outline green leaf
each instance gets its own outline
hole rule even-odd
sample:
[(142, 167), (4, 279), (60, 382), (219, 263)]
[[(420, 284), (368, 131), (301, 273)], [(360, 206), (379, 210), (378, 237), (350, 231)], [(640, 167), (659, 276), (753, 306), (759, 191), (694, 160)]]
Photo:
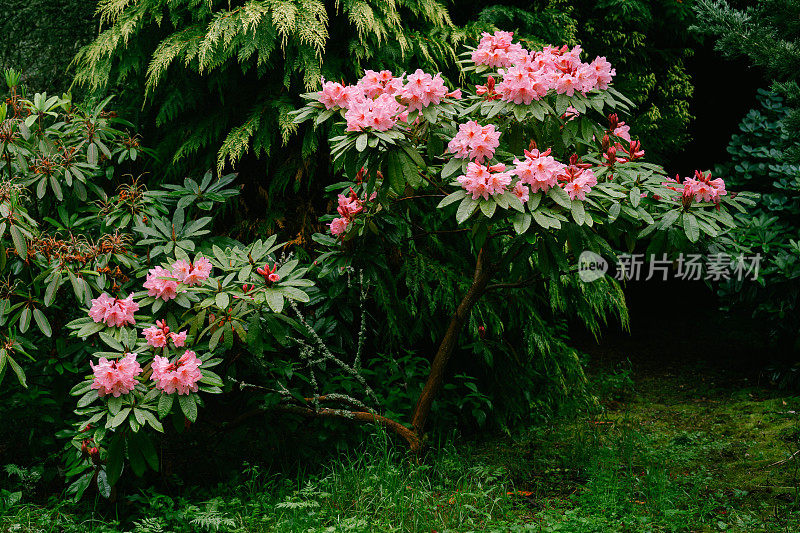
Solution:
[(188, 395), (179, 395), (178, 397), (181, 410), (186, 417), (190, 422), (195, 422), (197, 417), (197, 407), (196, 400), (193, 393)]
[(530, 226), (532, 221), (531, 215), (524, 213), (516, 213), (513, 218), (513, 222), (514, 228), (517, 234), (522, 234), (526, 232)]
[(45, 292), (45, 296), (44, 300), (45, 306), (49, 307), (53, 303), (56, 294), (63, 281), (63, 279), (60, 273), (54, 273), (51, 281), (48, 285)]
[(691, 213), (685, 212), (687, 213), (683, 213), (683, 227), (688, 239), (692, 242), (697, 242), (699, 238), (700, 234), (697, 218)]
[(403, 160), (406, 156), (397, 151), (392, 151), (388, 153), (387, 164), (387, 177), (391, 188), (395, 193), (400, 194), (404, 191), (406, 183), (405, 168)]
[(17, 377), (20, 384), (25, 388), (27, 388), (26, 375), (21, 367), (10, 355), (6, 355), (5, 360), (12, 369)]
[(563, 207), (567, 209), (571, 209), (571, 201), (567, 192), (559, 186), (554, 186), (547, 191), (547, 195), (552, 199), (558, 204)]
[(157, 408), (159, 417), (163, 419), (171, 410), (173, 405), (174, 395), (172, 394), (167, 394), (162, 392), (159, 397), (158, 404)]
[(497, 203), (493, 200), (480, 201), (479, 205), (482, 212), (486, 217), (491, 218), (495, 212), (497, 207)]
[(97, 482), (98, 492), (106, 499), (110, 498), (111, 494), (111, 485), (108, 480), (106, 469), (101, 469), (97, 477)]
[(266, 300), (268, 305), (275, 313), (280, 313), (283, 309), (284, 303), (284, 299), (283, 295), (279, 292), (275, 290), (271, 289), (267, 289), (265, 293)]
[(672, 210), (667, 212), (663, 217), (660, 224), (660, 229), (664, 230), (670, 227), (680, 216), (680, 211), (676, 210)]
[(585, 211), (584, 207), (583, 202), (579, 201), (573, 201), (571, 206), (571, 210), (572, 216), (575, 221), (578, 225), (582, 225), (585, 220)]
[(219, 308), (224, 310), (228, 308), (230, 301), (229, 295), (224, 292), (216, 294), (215, 300), (216, 304)]
[(23, 259), (27, 257), (27, 244), (26, 239), (22, 231), (18, 226), (12, 225), (9, 229), (16, 251), (19, 257)]
[(110, 421), (107, 425), (108, 428), (111, 429), (115, 428), (122, 424), (127, 418), (131, 411), (131, 407), (125, 407), (118, 412)]
[(355, 145), (358, 152), (362, 152), (367, 148), (368, 137), (367, 133), (362, 133), (357, 137)]
[(609, 209), (609, 222), (614, 222), (617, 218), (619, 216), (621, 209), (621, 204), (619, 203), (613, 203)]
[(441, 174), (442, 179), (445, 180), (462, 170), (462, 164), (464, 160), (459, 158), (453, 157), (444, 165)]
[(119, 341), (109, 334), (103, 331), (99, 332), (99, 336), (108, 346), (117, 351), (122, 352), (125, 350), (123, 345)]
[(465, 222), (475, 211), (478, 205), (478, 202), (467, 196), (461, 202), (458, 208), (456, 215), (456, 219), (459, 224)]
[(450, 194), (440, 201), (436, 208), (441, 208), (463, 199), (467, 194), (466, 190), (460, 189)]
[(21, 333), (25, 333), (29, 328), (31, 317), (31, 311), (29, 307), (25, 307), (22, 312), (20, 316), (19, 325)]

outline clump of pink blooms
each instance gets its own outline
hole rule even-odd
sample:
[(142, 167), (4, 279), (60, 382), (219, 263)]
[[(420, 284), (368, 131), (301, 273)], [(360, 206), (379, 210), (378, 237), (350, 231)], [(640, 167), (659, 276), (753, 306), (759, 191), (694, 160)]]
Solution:
[(346, 110), (347, 131), (362, 131), (368, 129), (379, 131), (389, 130), (399, 122), (407, 122), (409, 112), (423, 109), (431, 105), (439, 104), (446, 97), (461, 98), (460, 90), (448, 92), (440, 73), (433, 75), (417, 69), (413, 74), (396, 77), (388, 70), (378, 72), (370, 70), (365, 71), (365, 75), (354, 85), (344, 85), (340, 83), (322, 80), (322, 90), (317, 93), (320, 102), (328, 109), (340, 108)]
[(473, 159), (478, 163), (482, 163), (485, 158), (490, 159), (493, 157), (495, 150), (499, 145), (499, 139), (501, 132), (497, 131), (496, 127), (492, 125), (481, 126), (477, 121), (470, 121), (459, 126), (459, 130), (455, 137), (448, 143), (448, 151), (455, 154), (456, 158)]
[(474, 162), (469, 162), (467, 166), (467, 173), (457, 178), (458, 183), (469, 193), (471, 193), (473, 201), (481, 196), (484, 200), (488, 200), (490, 196), (502, 194), (506, 191), (511, 181), (511, 176), (509, 172), (506, 172), (506, 166), (502, 164), (487, 166)]
[(175, 347), (184, 347), (187, 335), (187, 331), (182, 331), (178, 333), (170, 332), (170, 328), (166, 325), (165, 321), (157, 320), (156, 325), (142, 330), (148, 345), (158, 348), (167, 346), (168, 342), (172, 342)]
[(161, 298), (166, 301), (176, 298), (178, 293), (177, 291), (179, 282), (171, 270), (167, 270), (160, 266), (157, 266), (149, 270), (145, 281), (143, 285), (148, 291), (148, 295), (154, 297)]
[[(502, 76), (502, 80), (496, 87), (497, 93), (502, 100), (519, 104), (530, 104), (533, 100), (538, 100), (551, 90), (571, 96), (578, 92), (584, 94), (596, 89), (606, 90), (616, 72), (605, 58), (598, 56), (590, 63), (581, 62), (581, 46), (570, 48), (566, 46), (558, 47), (547, 46), (541, 51), (527, 51), (518, 44), (512, 44), (513, 33), (506, 32), (497, 32), (493, 34), (484, 33), (479, 45), (472, 55), (473, 62), (477, 65), (485, 65), (491, 67), (501, 67), (498, 71)], [(480, 86), (477, 93), (491, 95), (494, 91), (485, 86)]]
[(94, 380), (91, 386), (92, 389), (98, 390), (98, 395), (103, 396), (109, 394), (115, 397), (128, 393), (133, 390), (136, 384), (136, 377), (143, 371), (136, 359), (136, 354), (126, 352), (125, 356), (117, 360), (109, 360), (101, 356), (97, 365), (90, 363), (94, 376)]
[(686, 177), (682, 182), (680, 176), (676, 176), (674, 180), (670, 178), (663, 185), (670, 189), (681, 193), (682, 202), (686, 205), (690, 205), (693, 201), (700, 202), (713, 202), (718, 204), (722, 196), (727, 195), (724, 180), (721, 178), (712, 179), (711, 172), (705, 173), (696, 170), (693, 178)]
[(98, 298), (91, 300), (92, 306), (88, 313), (95, 323), (103, 322), (112, 327), (120, 327), (130, 324), (135, 324), (134, 313), (139, 310), (139, 305), (133, 301), (133, 294), (123, 299), (114, 298), (103, 292)]
[[(360, 199), (352, 188), (347, 196), (340, 194), (338, 196), (338, 204), (337, 211), (340, 216), (336, 218), (329, 224), (330, 230), (333, 235), (341, 235), (345, 233), (350, 223), (354, 217), (363, 211), (363, 207), (367, 200), (366, 195)], [(374, 193), (370, 196), (369, 201), (374, 200), (378, 193)], [(363, 168), (359, 173), (358, 182), (360, 178), (365, 173)]]
[(152, 380), (156, 382), (156, 388), (162, 390), (167, 394), (171, 394), (176, 392), (180, 395), (187, 395), (191, 392), (198, 392), (198, 387), (197, 382), (203, 377), (199, 369), (202, 363), (196, 356), (195, 352), (188, 350), (175, 363), (171, 363), (167, 357), (155, 356), (151, 366), (152, 368)]
[(471, 57), (473, 62), (477, 65), (485, 65), (491, 67), (507, 67), (516, 63), (519, 59), (528, 54), (519, 43), (512, 43), (513, 37), (513, 32), (498, 31), (493, 34), (484, 31), (478, 46), (473, 52)]
[(148, 289), (148, 295), (168, 301), (177, 297), (179, 283), (190, 286), (199, 284), (210, 276), (212, 269), (212, 263), (207, 259), (201, 256), (193, 264), (185, 260), (179, 260), (172, 264), (172, 271), (159, 266), (150, 269), (143, 286)]
[(193, 264), (185, 260), (179, 260), (172, 264), (173, 274), (179, 281), (185, 285), (190, 286), (198, 285), (208, 278), (212, 271), (212, 264), (206, 257), (198, 257)]
[(534, 148), (524, 151), (525, 156), (523, 160), (515, 159), (513, 162), (515, 166), (512, 170), (511, 173), (519, 178), (521, 183), (529, 185), (531, 192), (536, 192), (540, 191), (545, 192), (558, 184), (559, 177), (563, 174), (566, 169), (566, 165), (557, 161), (550, 155), (551, 151), (550, 148), (542, 152)]
[(591, 165), (579, 163), (577, 155), (573, 155), (570, 159), (570, 164), (566, 168), (563, 174), (558, 179), (563, 182), (562, 186), (572, 200), (576, 199), (581, 201), (585, 200), (586, 196), (598, 182), (592, 170), (589, 168)]

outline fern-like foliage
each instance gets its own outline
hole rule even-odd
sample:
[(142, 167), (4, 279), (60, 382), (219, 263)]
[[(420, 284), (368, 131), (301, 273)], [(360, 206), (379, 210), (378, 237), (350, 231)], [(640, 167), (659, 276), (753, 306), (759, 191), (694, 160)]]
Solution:
[[(438, 0), (407, 0), (388, 2), (377, 0), (247, 0), (242, 2), (187, 0), (102, 0), (97, 8), (103, 30), (93, 42), (81, 49), (74, 61), (76, 84), (98, 94), (110, 91), (121, 92), (120, 101), (135, 110), (157, 138), (155, 144), (163, 161), (170, 163), (172, 173), (181, 173), (206, 167), (235, 167), (246, 154), (270, 159), (266, 173), (276, 182), (278, 166), (296, 166), (288, 175), (293, 177), (304, 159), (315, 156), (320, 142), (310, 130), (283, 150), (297, 130), (287, 114), (297, 107), (296, 94), (318, 88), (321, 77), (336, 79), (359, 77), (364, 67), (403, 71), (409, 68), (440, 70), (456, 64), (455, 46), (465, 39), (465, 32), (453, 25), (445, 5)], [(287, 188), (287, 183), (270, 183), (270, 193)], [(263, 183), (264, 174), (251, 177)]]

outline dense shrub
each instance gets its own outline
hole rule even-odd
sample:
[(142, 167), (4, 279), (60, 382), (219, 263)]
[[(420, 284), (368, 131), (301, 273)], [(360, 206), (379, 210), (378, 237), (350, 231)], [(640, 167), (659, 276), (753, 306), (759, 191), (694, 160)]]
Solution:
[(762, 257), (758, 282), (734, 282), (723, 289), (723, 294), (731, 309), (751, 311), (758, 318), (778, 356), (798, 351), (800, 339), (800, 318), (797, 313), (800, 290), (800, 263), (798, 259), (800, 236), (798, 221), (800, 214), (800, 165), (790, 162), (785, 151), (791, 134), (787, 122), (789, 111), (785, 106), (783, 98), (771, 92), (759, 90), (760, 106), (746, 114), (740, 125), (740, 132), (732, 137), (728, 150), (731, 160), (720, 166), (716, 172), (730, 177), (730, 182), (760, 194), (760, 201), (746, 214), (738, 215), (740, 226), (730, 235), (734, 252), (744, 251), (750, 255), (758, 254)]

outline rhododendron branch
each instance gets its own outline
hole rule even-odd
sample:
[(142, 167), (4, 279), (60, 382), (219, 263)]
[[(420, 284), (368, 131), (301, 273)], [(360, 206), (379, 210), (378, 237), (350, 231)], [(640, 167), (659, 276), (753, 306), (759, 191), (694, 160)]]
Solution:
[(325, 408), (321, 408), (317, 410), (295, 406), (278, 406), (274, 409), (286, 412), (300, 415), (309, 418), (335, 418), (351, 420), (358, 422), (379, 424), (400, 436), (409, 444), (411, 451), (416, 452), (421, 449), (421, 442), (419, 437), (415, 432), (398, 422), (389, 418), (369, 412), (361, 411), (353, 411)]
[(428, 377), (415, 407), (412, 418), (412, 424), (418, 436), (423, 434), (425, 424), (433, 403), (441, 387), (447, 365), (457, 345), (459, 334), (473, 307), (486, 288), (497, 267), (486, 260), (486, 246), (479, 251), (473, 278), (473, 282), (452, 316), (445, 334), (433, 359)]
[(357, 370), (348, 365), (333, 355), (314, 329), (307, 322), (297, 306), (291, 299), (289, 303), (301, 323), (307, 330), (320, 348), (325, 358), (334, 362), (349, 374), (353, 376), (362, 386), (367, 394), (378, 404), (380, 403), (376, 395), (363, 377), (359, 374)]
[(529, 286), (540, 279), (540, 277), (532, 277), (516, 282), (511, 282), (497, 283), (489, 285), (485, 288), (484, 292), (487, 292), (493, 290), (511, 288), (521, 288)]

